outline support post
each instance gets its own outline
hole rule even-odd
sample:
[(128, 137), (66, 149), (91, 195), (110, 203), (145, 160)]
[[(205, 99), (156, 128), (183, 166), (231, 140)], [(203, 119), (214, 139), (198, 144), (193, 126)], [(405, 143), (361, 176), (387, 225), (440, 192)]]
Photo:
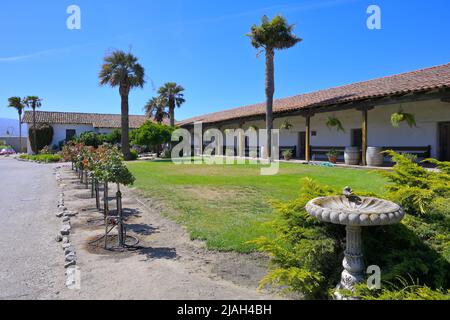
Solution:
[(118, 230), (118, 244), (120, 248), (124, 247), (124, 234), (123, 221), (122, 204), (122, 200), (121, 202), (122, 195), (120, 190), (120, 186), (118, 183), (117, 186), (116, 200), (117, 214), (117, 220), (118, 226), (117, 224)]
[(104, 214), (106, 218), (109, 214), (108, 194), (108, 182), (105, 182), (104, 185)]
[(97, 210), (100, 210), (100, 206), (99, 191), (99, 184), (97, 179), (94, 180), (95, 186), (95, 190), (96, 206)]
[(305, 127), (305, 158), (306, 162), (310, 162), (310, 142), (311, 130), (310, 125), (311, 115), (309, 114), (308, 113), (305, 117), (306, 122)]
[(244, 156), (245, 158), (245, 137), (243, 129), (243, 122), (239, 123), (238, 140), (239, 140), (238, 153), (239, 157), (243, 158)]
[(367, 165), (366, 152), (367, 154), (367, 133), (368, 129), (367, 125), (368, 117), (368, 111), (369, 110), (366, 109), (362, 110), (362, 159), (362, 165), (365, 166)]

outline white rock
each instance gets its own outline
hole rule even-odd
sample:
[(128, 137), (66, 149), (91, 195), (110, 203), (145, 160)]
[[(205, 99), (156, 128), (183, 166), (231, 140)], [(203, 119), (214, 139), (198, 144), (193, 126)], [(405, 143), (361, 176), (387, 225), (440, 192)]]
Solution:
[(61, 235), (68, 235), (70, 234), (71, 226), (69, 224), (65, 224), (60, 231)]

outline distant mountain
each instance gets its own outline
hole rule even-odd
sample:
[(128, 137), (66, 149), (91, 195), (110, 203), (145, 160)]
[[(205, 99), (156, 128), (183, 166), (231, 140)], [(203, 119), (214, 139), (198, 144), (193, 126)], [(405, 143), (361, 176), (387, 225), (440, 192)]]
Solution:
[[(14, 119), (2, 118), (0, 118), (0, 137), (7, 136), (19, 136), (19, 121)], [(28, 135), (27, 130), (27, 126), (26, 124), (22, 124), (22, 136), (25, 136), (24, 137)]]

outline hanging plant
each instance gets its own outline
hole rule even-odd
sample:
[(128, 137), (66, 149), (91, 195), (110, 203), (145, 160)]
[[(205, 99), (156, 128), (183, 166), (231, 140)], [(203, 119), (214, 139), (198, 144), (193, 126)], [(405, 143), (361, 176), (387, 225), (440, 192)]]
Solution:
[(252, 125), (250, 126), (249, 127), (250, 130), (258, 131), (258, 127), (256, 125)]
[(401, 122), (406, 122), (411, 128), (417, 126), (416, 122), (415, 117), (413, 114), (409, 113), (405, 113), (401, 107), (400, 110), (396, 113), (392, 114), (391, 118), (391, 122), (392, 126), (398, 128)]
[(330, 117), (329, 116), (326, 122), (326, 126), (331, 130), (331, 128), (336, 127), (337, 131), (340, 131), (345, 132), (345, 130), (342, 124), (339, 119), (333, 116)]
[(280, 130), (291, 130), (293, 127), (293, 125), (289, 122), (286, 120), (286, 122), (285, 120), (281, 126), (280, 125)]

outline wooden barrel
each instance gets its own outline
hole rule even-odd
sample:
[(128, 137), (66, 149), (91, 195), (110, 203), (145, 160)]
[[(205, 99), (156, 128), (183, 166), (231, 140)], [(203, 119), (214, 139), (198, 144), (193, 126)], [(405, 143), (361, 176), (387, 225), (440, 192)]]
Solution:
[(383, 148), (379, 147), (369, 147), (368, 146), (366, 155), (367, 165), (370, 166), (382, 166), (384, 161), (384, 159)]
[(346, 147), (344, 152), (345, 164), (350, 165), (359, 165), (360, 161), (360, 148), (358, 147)]

